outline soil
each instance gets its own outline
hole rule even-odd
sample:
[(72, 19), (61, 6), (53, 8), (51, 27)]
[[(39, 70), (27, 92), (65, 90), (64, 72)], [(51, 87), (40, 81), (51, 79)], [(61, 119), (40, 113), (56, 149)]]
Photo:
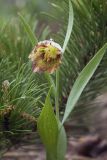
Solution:
[[(107, 160), (107, 141), (105, 140), (104, 140), (97, 135), (94, 135), (90, 136), (85, 136), (81, 138), (77, 139), (70, 137), (68, 139), (68, 148), (66, 156), (66, 160)], [(23, 144), (17, 147), (14, 147), (12, 148), (6, 153), (5, 154), (1, 160), (45, 160), (45, 153), (44, 148), (40, 142), (37, 146), (35, 142), (35, 144), (29, 145), (23, 145)]]

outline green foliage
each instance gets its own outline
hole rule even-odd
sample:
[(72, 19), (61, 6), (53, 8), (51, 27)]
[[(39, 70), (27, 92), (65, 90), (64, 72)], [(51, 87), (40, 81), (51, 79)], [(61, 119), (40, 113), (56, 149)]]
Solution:
[[(0, 116), (0, 132), (4, 133), (7, 132), (12, 132), (14, 136), (14, 134), (25, 134), (28, 132), (36, 131), (36, 120), (40, 113), (41, 107), (40, 101), (43, 93), (44, 93), (44, 89), (47, 87), (44, 85), (38, 85), (34, 74), (31, 73), (33, 72), (29, 69), (29, 65), (25, 64), (24, 64), (17, 73), (13, 76), (15, 78), (11, 81), (9, 81), (9, 85), (7, 86), (5, 82), (5, 80), (2, 84), (1, 97)], [(5, 136), (9, 138), (8, 134)], [(19, 135), (18, 139), (20, 137)]]
[[(20, 142), (20, 141), (23, 137), (24, 136), (29, 133), (36, 132), (36, 122), (41, 110), (41, 102), (43, 98), (47, 91), (47, 87), (45, 82), (41, 77), (41, 85), (40, 83), (40, 79), (41, 75), (36, 75), (32, 73), (32, 67), (30, 63), (28, 61), (28, 56), (31, 51), (32, 47), (26, 35), (21, 23), (20, 22), (17, 18), (14, 18), (8, 22), (0, 23), (0, 72), (1, 70), (0, 77), (0, 132), (1, 146), (4, 142), (5, 148)], [(36, 26), (37, 26), (38, 22), (28, 16), (26, 16), (26, 21), (28, 22), (30, 18), (30, 23), (32, 30), (33, 31), (34, 31)], [(9, 85), (7, 90), (6, 91), (4, 86), (3, 88), (4, 83), (6, 86), (8, 82)], [(2, 148), (4, 151), (4, 147), (0, 147), (2, 153)], [(43, 37), (44, 36), (48, 34), (48, 31), (47, 34), (43, 33)], [(41, 34), (40, 38), (41, 36), (42, 38), (42, 32)]]
[[(60, 84), (60, 106), (62, 106), (62, 111), (64, 110), (67, 99), (69, 95), (71, 89), (76, 79), (81, 71), (89, 61), (95, 54), (107, 41), (107, 31), (106, 27), (107, 9), (106, 11), (107, 6), (106, 1), (95, 0), (95, 1), (82, 0), (81, 2), (79, 1), (72, 0), (71, 2), (72, 2), (74, 13), (74, 21), (72, 33), (70, 37), (69, 43), (64, 54), (62, 64), (59, 71), (61, 81)], [(93, 76), (91, 81), (89, 82), (81, 96), (76, 108), (75, 107), (74, 119), (79, 117), (85, 115), (85, 113), (89, 111), (89, 109), (87, 103), (89, 103), (99, 94), (107, 90), (106, 79), (107, 72), (105, 68), (107, 67), (107, 56), (106, 53), (100, 65)], [(68, 19), (67, 20), (68, 14), (68, 1), (64, 0), (61, 3), (59, 0), (55, 1), (50, 0), (53, 2), (52, 5), (54, 9), (55, 14), (60, 15), (56, 17), (61, 29), (60, 33), (54, 36), (60, 44), (63, 44), (63, 40), (65, 36), (67, 23)], [(62, 14), (63, 16), (64, 17), (60, 18)], [(55, 7), (55, 5), (57, 6), (59, 7)], [(81, 114), (80, 116), (80, 112), (81, 110)]]
[(72, 88), (69, 96), (67, 101), (66, 108), (64, 114), (63, 120), (62, 123), (64, 123), (68, 117), (69, 115), (72, 111), (79, 98), (85, 87), (93, 75), (97, 68), (99, 64), (102, 59), (107, 48), (107, 42), (96, 54), (89, 62), (84, 68), (76, 80)]
[(72, 30), (73, 24), (74, 15), (72, 14), (74, 14), (73, 11), (72, 5), (70, 1), (70, 0), (69, 1), (69, 17), (67, 30), (66, 35), (63, 46), (63, 52), (65, 52), (66, 48), (70, 38)]
[(47, 154), (47, 160), (55, 160), (53, 159), (60, 160), (64, 160), (65, 158), (66, 151), (67, 147), (67, 142), (66, 133), (64, 128), (61, 124), (58, 119), (56, 119), (53, 109), (50, 99), (50, 90), (46, 98), (44, 106), (38, 119), (37, 125), (38, 127), (38, 131), (42, 141), (45, 147)]
[(38, 124), (37, 122), (38, 130), (39, 134), (46, 149), (47, 155), (47, 159), (53, 160), (56, 159), (56, 148), (57, 144), (58, 132), (58, 126), (56, 118), (54, 114), (53, 108), (50, 100), (50, 92), (49, 92), (45, 102), (44, 106), (38, 119)]
[(67, 136), (65, 131), (64, 126), (61, 126), (61, 122), (59, 122), (59, 130), (57, 142), (57, 159), (60, 160), (64, 160), (65, 158), (66, 153), (67, 149)]

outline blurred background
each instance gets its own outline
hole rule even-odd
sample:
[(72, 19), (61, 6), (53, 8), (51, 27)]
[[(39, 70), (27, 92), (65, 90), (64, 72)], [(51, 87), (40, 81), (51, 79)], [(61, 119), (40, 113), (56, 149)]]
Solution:
[(27, 0), (0, 0), (0, 14), (1, 16), (5, 16), (5, 19), (7, 16), (7, 18), (12, 16), (15, 15), (16, 17), (17, 13), (17, 12), (24, 11), (22, 12), (33, 14), (40, 14), (41, 11), (48, 11), (49, 9), (49, 7), (48, 0), (42, 1), (44, 0), (29, 0), (31, 1)]

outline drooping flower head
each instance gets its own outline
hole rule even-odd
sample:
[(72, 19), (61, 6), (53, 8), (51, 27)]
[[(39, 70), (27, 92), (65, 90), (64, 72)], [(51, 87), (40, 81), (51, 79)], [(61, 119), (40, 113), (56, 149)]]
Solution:
[(57, 69), (61, 62), (62, 53), (62, 49), (60, 45), (52, 40), (51, 39), (49, 40), (45, 40), (40, 42), (35, 46), (33, 50), (29, 56), (29, 57), (31, 60), (33, 64), (33, 72), (43, 72), (47, 71), (48, 73), (52, 73)]

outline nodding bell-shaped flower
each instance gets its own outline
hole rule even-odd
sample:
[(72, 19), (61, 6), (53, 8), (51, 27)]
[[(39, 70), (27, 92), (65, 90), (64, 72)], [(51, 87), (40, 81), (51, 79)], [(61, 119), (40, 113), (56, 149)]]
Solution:
[(52, 73), (57, 69), (61, 62), (62, 53), (62, 49), (60, 45), (52, 40), (52, 39), (48, 40), (45, 40), (40, 42), (35, 46), (33, 50), (29, 56), (29, 58), (32, 62), (33, 66), (33, 72), (39, 72), (39, 73), (47, 71), (48, 73)]

